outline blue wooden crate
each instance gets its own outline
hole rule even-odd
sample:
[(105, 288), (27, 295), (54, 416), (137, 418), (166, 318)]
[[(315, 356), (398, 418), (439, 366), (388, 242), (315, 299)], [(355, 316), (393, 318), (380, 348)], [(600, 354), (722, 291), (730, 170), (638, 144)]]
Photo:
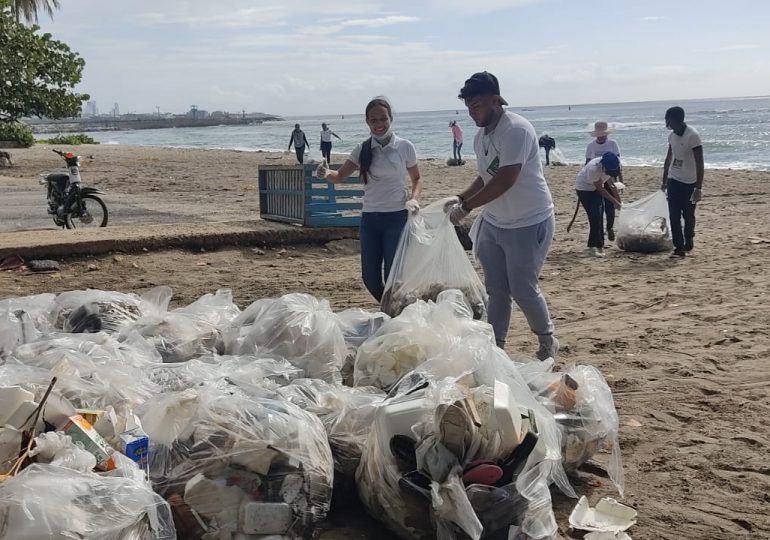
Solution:
[(341, 184), (334, 184), (314, 177), (314, 171), (318, 164), (311, 164), (288, 166), (263, 166), (259, 168), (260, 215), (262, 219), (298, 224), (309, 227), (359, 227), (362, 204), (363, 189), (351, 189), (351, 185), (360, 185), (359, 177), (351, 177)]

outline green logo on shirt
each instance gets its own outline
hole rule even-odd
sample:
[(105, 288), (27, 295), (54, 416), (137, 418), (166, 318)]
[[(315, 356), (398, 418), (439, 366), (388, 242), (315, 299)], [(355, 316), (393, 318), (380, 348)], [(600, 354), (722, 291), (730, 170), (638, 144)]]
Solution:
[(486, 171), (492, 176), (496, 175), (499, 169), (499, 156), (496, 156), (493, 160), (488, 166)]

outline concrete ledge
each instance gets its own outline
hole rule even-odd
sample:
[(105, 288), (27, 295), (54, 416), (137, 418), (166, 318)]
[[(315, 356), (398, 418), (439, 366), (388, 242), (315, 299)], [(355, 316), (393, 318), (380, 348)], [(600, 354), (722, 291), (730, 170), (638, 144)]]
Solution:
[(97, 255), (115, 251), (132, 252), (180, 248), (195, 249), (215, 249), (223, 246), (244, 245), (275, 246), (282, 245), (324, 243), (335, 240), (358, 237), (358, 228), (306, 228), (258, 220), (254, 221), (211, 223), (198, 223), (128, 227), (112, 227), (90, 230), (41, 230), (0, 233), (0, 259), (12, 255), (18, 255), (26, 259), (35, 258), (56, 258), (87, 255)]

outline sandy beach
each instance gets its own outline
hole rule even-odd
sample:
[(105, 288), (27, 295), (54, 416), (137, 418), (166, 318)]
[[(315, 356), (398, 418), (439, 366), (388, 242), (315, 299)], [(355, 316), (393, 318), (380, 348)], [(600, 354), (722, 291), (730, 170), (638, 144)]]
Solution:
[[(605, 259), (588, 258), (584, 253), (589, 226), (582, 210), (571, 233), (565, 231), (575, 206), (574, 179), (578, 166), (548, 167), (545, 172), (556, 202), (557, 232), (540, 282), (548, 298), (562, 345), (560, 364), (593, 364), (603, 372), (613, 391), (622, 426), (620, 435), (626, 478), (626, 502), (639, 510), (638, 524), (629, 531), (634, 539), (717, 539), (770, 537), (770, 468), (767, 457), (770, 444), (770, 273), (770, 173), (733, 170), (707, 170), (693, 254), (682, 260), (670, 260), (667, 254), (647, 255), (623, 253), (610, 245)], [(65, 261), (57, 274), (0, 273), (0, 298), (89, 287), (140, 292), (157, 285), (171, 285), (177, 303), (187, 303), (220, 287), (231, 288), (241, 308), (260, 298), (300, 291), (327, 298), (336, 309), (354, 306), (376, 309), (360, 281), (358, 256), (354, 242), (343, 242), (321, 247), (229, 247), (207, 252), (174, 251), (111, 255)], [(107, 190), (106, 202), (119, 201), (185, 222), (254, 219), (259, 215), (256, 175), (260, 164), (294, 163), (293, 154), (278, 154), (102, 145), (78, 147), (78, 154), (95, 156), (83, 171), (84, 183)], [(59, 158), (44, 146), (13, 151), (16, 168), (0, 170), (0, 188), (5, 192), (35, 185), (38, 173), (59, 167)], [(449, 168), (440, 160), (422, 160), (419, 165), (425, 182), (424, 202), (457, 193), (475, 174), (474, 163)], [(322, 539), (391, 538), (369, 520), (343, 513), (335, 515)], [(639, 198), (659, 187), (661, 170), (641, 167), (625, 169), (626, 200)], [(574, 484), (594, 503), (600, 496), (617, 496), (599, 467), (587, 467)], [(535, 343), (520, 314), (514, 314), (507, 349), (512, 353), (534, 353)], [(561, 534), (569, 538), (567, 518), (576, 501), (555, 494), (554, 503)], [(44, 192), (40, 189), (40, 212), (45, 213)]]

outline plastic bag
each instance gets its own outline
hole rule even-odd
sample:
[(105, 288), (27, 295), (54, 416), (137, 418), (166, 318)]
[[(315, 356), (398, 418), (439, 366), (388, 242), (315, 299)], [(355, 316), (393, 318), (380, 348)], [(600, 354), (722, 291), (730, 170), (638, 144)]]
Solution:
[(341, 385), (334, 385), (315, 379), (297, 379), (290, 384), (279, 389), (275, 392), (282, 398), (319, 417), (323, 424), (327, 434), (334, 459), (335, 471), (345, 476), (353, 477), (373, 424), (376, 408), (386, 397), (384, 392), (372, 387), (362, 387), (352, 388)]
[(358, 350), (354, 371), (355, 386), (374, 386), (387, 391), (405, 375), (424, 361), (450, 349), (471, 335), (482, 335), (494, 343), (491, 326), (486, 323), (472, 319), (472, 311), (463, 293), (457, 289), (440, 292), (435, 302), (418, 301), (406, 307), (400, 315), (384, 323), (372, 338), (363, 343)]
[(51, 293), (31, 296), (0, 300), (0, 359), (11, 353), (16, 346), (38, 340), (43, 333), (51, 331), (48, 315), (53, 306), (55, 296)]
[(148, 483), (130, 477), (79, 472), (68, 468), (43, 464), (32, 464), (15, 476), (0, 482), (0, 540), (23, 540), (87, 538), (93, 540), (118, 540), (138, 526), (150, 533), (143, 538), (159, 540), (172, 540), (177, 538), (169, 506), (161, 497), (154, 493)]
[[(329, 508), (333, 475), (333, 462), (325, 430), (317, 417), (288, 402), (248, 397), (235, 387), (229, 393), (208, 384), (195, 389), (161, 395), (141, 407), (141, 422), (151, 441), (150, 476), (156, 490), (170, 501), (175, 510), (180, 538), (201, 538), (205, 531), (218, 538), (240, 532), (246, 534), (289, 534), (299, 537), (310, 537), (317, 524), (324, 518)], [(203, 528), (195, 521), (183, 530), (180, 522), (193, 510), (202, 518)], [(252, 518), (261, 514), (272, 516), (257, 527)]]
[(165, 362), (183, 362), (202, 355), (216, 353), (220, 354), (224, 352), (224, 344), (221, 333), (241, 312), (234, 303), (230, 289), (222, 289), (213, 294), (206, 294), (188, 306), (168, 312), (161, 312), (141, 318), (132, 327), (158, 350)]
[(485, 289), (462, 246), (448, 215), (444, 211), (444, 206), (448, 199), (443, 199), (430, 204), (415, 215), (410, 215), (407, 224), (402, 233), (385, 289), (381, 305), (382, 311), (396, 317), (407, 306), (418, 300), (435, 300), (442, 291), (449, 289), (458, 289), (464, 294), (472, 310), (474, 319), (485, 319), (487, 295)]
[(659, 190), (634, 202), (623, 204), (619, 215), (616, 243), (619, 248), (628, 251), (646, 253), (652, 253), (669, 250), (673, 248), (669, 224), (669, 213), (667, 200), (665, 192)]
[(611, 457), (606, 471), (622, 497), (624, 490), (624, 477), (618, 436), (619, 432), (619, 420), (610, 388), (602, 374), (594, 366), (571, 366), (566, 371), (558, 373), (545, 372), (532, 378), (530, 385), (538, 395), (538, 399), (552, 412), (557, 423), (563, 431), (562, 444), (562, 453), (564, 466), (567, 471), (573, 472), (600, 451), (611, 452)]
[(347, 352), (343, 335), (335, 315), (326, 300), (319, 300), (307, 294), (295, 293), (276, 299), (265, 299), (254, 302), (239, 315), (225, 333), (226, 353), (232, 355), (272, 354), (283, 358), (304, 371), (306, 377), (322, 379), (328, 382), (342, 382), (340, 370), (344, 364)]
[(74, 443), (70, 437), (62, 432), (52, 432), (54, 431), (41, 434), (35, 438), (35, 446), (30, 453), (31, 457), (37, 456), (38, 461), (56, 466), (68, 468), (81, 472), (88, 472), (93, 470), (97, 464), (95, 456)]
[[(362, 500), (373, 516), (384, 521), (402, 538), (462, 538), (461, 533), (476, 539), (480, 522), (485, 535), (515, 524), (531, 538), (551, 538), (557, 529), (552, 507), (549, 486), (554, 481), (567, 495), (574, 496), (561, 466), (561, 435), (552, 414), (540, 404), (511, 360), (484, 332), (467, 337), (439, 355), (425, 361), (391, 390), (390, 397), (376, 410), (374, 426), (356, 476)], [(462, 472), (479, 460), (490, 461), (499, 466), (503, 474), (490, 494), (489, 486), (466, 485), (463, 496), (457, 490), (457, 467)], [(448, 410), (462, 411), (467, 421), (459, 439), (453, 422), (445, 420)], [(496, 512), (496, 503), (504, 504), (505, 513)], [(474, 515), (467, 514), (468, 507), (474, 508)], [(514, 431), (519, 418), (519, 432)]]
[(357, 352), (360, 346), (368, 339), (373, 336), (390, 317), (386, 313), (376, 312), (370, 312), (357, 307), (336, 313), (343, 334), (347, 349), (347, 354), (344, 366), (341, 371), (344, 383), (352, 387), (354, 365)]
[(160, 297), (167, 303), (172, 291), (167, 287), (160, 287), (149, 291), (145, 300), (134, 294), (89, 289), (65, 292), (58, 295), (51, 315), (54, 326), (62, 331), (70, 333), (93, 333), (101, 331), (111, 334), (116, 334), (145, 315), (155, 313), (166, 306), (159, 306), (152, 301)]

